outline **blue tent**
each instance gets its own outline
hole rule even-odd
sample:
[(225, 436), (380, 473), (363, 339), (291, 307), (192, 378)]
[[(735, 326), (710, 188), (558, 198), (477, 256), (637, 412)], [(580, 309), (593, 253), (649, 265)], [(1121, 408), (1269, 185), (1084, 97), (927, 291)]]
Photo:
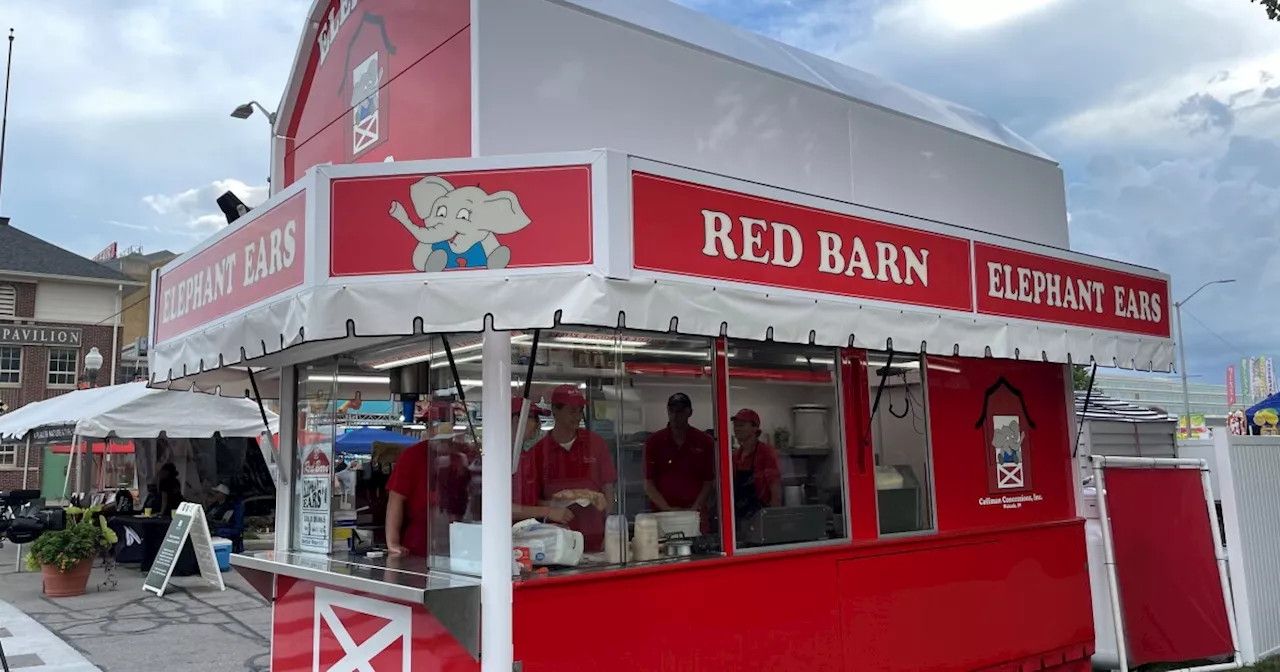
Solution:
[(1255, 414), (1260, 411), (1269, 409), (1280, 415), (1280, 392), (1263, 400), (1257, 404), (1247, 409), (1245, 414), (1250, 433), (1254, 433), (1259, 429), (1259, 425), (1255, 419)]
[(338, 437), (336, 443), (337, 453), (356, 454), (371, 454), (373, 442), (390, 443), (402, 445), (411, 445), (418, 442), (418, 439), (397, 432), (366, 427), (348, 432)]

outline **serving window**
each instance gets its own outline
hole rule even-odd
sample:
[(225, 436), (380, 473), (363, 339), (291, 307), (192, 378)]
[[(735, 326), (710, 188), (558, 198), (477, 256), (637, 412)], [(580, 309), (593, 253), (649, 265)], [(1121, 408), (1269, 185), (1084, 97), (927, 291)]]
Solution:
[[(718, 556), (721, 552), (718, 430), (711, 339), (667, 334), (566, 327), (540, 333), (530, 397), (536, 409), (544, 414), (537, 430), (526, 436), (513, 483), (513, 511), (518, 522), (514, 537), (518, 552), (528, 549), (535, 572), (544, 538), (557, 545), (582, 543), (581, 555), (568, 567), (574, 571), (620, 568), (662, 561)], [(525, 372), (533, 341), (524, 334), (512, 340), (520, 362), (517, 378)], [(570, 536), (527, 521), (531, 519), (570, 530)]]
[(848, 538), (845, 449), (835, 349), (742, 341), (729, 341), (727, 374), (731, 430), (731, 461), (728, 480), (732, 486), (733, 518), (737, 548), (744, 549), (820, 542)]
[(930, 426), (927, 403), (927, 372), (924, 358), (918, 354), (895, 352), (869, 352), (867, 356), (868, 398), (871, 404), (870, 430), (874, 455), (878, 532), (885, 536), (934, 530), (932, 486), (932, 467), (930, 457)]

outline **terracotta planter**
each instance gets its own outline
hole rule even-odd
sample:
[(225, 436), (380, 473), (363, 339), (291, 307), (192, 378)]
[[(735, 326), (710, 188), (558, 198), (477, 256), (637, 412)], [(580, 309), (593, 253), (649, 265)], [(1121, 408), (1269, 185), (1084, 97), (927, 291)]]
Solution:
[(44, 589), (44, 594), (49, 597), (67, 597), (83, 595), (85, 593), (93, 562), (93, 558), (87, 558), (65, 572), (59, 570), (55, 565), (42, 565)]

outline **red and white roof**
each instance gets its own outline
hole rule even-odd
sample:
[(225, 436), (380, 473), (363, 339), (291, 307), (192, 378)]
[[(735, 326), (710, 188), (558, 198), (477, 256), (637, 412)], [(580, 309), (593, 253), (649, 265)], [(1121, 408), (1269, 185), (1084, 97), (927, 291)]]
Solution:
[(315, 167), (306, 177), (158, 272), (153, 288), (151, 368), (154, 384), (173, 381), (247, 362), (288, 363), (290, 349), (304, 344), (339, 352), (354, 345), (347, 338), (372, 339), (438, 332), (481, 331), (489, 320), (498, 329), (546, 328), (561, 323), (787, 342), (1080, 363), (1169, 371), (1173, 357), (1167, 276), (1152, 270), (602, 150), (576, 153)]

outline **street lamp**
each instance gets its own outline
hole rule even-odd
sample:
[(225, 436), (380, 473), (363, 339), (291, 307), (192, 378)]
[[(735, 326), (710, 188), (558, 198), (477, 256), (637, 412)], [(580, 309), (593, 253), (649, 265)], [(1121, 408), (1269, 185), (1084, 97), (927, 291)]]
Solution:
[(277, 116), (275, 112), (270, 112), (255, 100), (238, 106), (232, 111), (231, 116), (238, 119), (246, 119), (252, 116), (255, 108), (260, 111), (265, 115), (269, 123), (274, 127)]
[(1187, 368), (1185, 356), (1185, 344), (1182, 331), (1181, 307), (1201, 291), (1210, 285), (1235, 283), (1235, 279), (1223, 279), (1206, 282), (1184, 299), (1174, 304), (1177, 324), (1177, 336), (1179, 351), (1181, 378), (1184, 406), (1186, 434), (1188, 440), (1192, 439), (1191, 426), (1191, 417), (1189, 395), (1187, 379)]
[[(277, 113), (268, 110), (255, 100), (252, 100), (238, 106), (232, 111), (230, 116), (237, 119), (246, 119), (253, 115), (255, 108), (260, 111), (266, 118), (271, 129), (271, 140), (268, 146), (269, 160), (273, 160), (274, 152), (274, 145), (276, 137), (275, 130), (275, 126), (277, 118)], [(271, 176), (269, 170), (268, 179), (268, 186), (270, 186)]]
[(104, 359), (97, 347), (92, 347), (85, 357), (85, 371), (89, 381), (89, 387), (92, 388), (96, 386), (96, 381), (103, 364)]

